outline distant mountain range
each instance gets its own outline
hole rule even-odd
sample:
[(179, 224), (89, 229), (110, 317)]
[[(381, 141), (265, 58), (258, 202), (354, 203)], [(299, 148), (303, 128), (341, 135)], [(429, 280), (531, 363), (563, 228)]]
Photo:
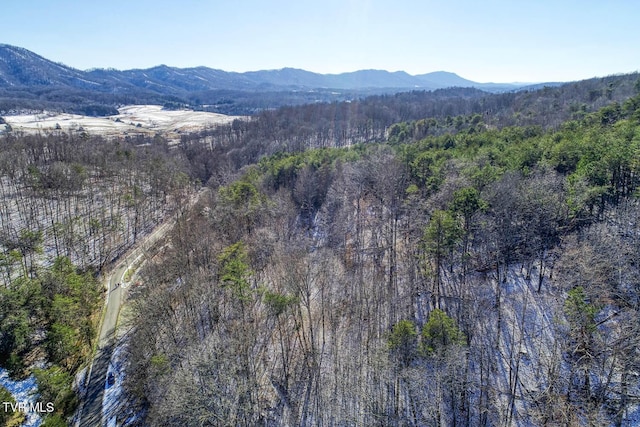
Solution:
[(67, 111), (80, 108), (84, 113), (99, 115), (109, 113), (102, 107), (122, 104), (161, 103), (188, 104), (223, 113), (242, 114), (283, 105), (351, 99), (367, 95), (412, 90), (433, 90), (452, 87), (471, 87), (490, 92), (503, 92), (521, 89), (523, 85), (503, 83), (479, 83), (468, 80), (450, 72), (440, 71), (418, 75), (411, 75), (402, 71), (364, 70), (339, 74), (320, 74), (293, 68), (238, 73), (204, 67), (180, 68), (161, 65), (147, 69), (118, 70), (112, 69), (96, 69), (83, 71), (52, 61), (23, 48), (0, 43), (0, 101), (0, 111), (16, 108), (58, 107)]
[(450, 72), (440, 71), (418, 75), (411, 75), (403, 71), (391, 72), (380, 70), (364, 70), (339, 74), (320, 74), (298, 69), (289, 68), (238, 73), (204, 67), (186, 68), (178, 68), (161, 65), (147, 69), (136, 69), (121, 71), (113, 69), (98, 69), (83, 71), (57, 63), (36, 54), (26, 49), (0, 43), (0, 87), (35, 86), (66, 86), (83, 89), (93, 89), (99, 91), (110, 91), (135, 87), (165, 93), (180, 93), (186, 91), (219, 90), (252, 90), (333, 89), (352, 90), (375, 89), (414, 89), (431, 90), (450, 87), (474, 87), (491, 91), (513, 90), (523, 85), (509, 84), (479, 83), (468, 80)]

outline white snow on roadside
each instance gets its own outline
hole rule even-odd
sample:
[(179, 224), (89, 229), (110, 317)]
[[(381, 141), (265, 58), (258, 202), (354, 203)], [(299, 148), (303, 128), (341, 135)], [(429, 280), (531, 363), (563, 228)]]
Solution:
[[(31, 403), (36, 404), (37, 392), (37, 384), (34, 376), (32, 375), (21, 381), (14, 381), (10, 379), (8, 371), (3, 368), (0, 368), (0, 384), (9, 391), (17, 403), (21, 403), (27, 406)], [(26, 412), (26, 419), (22, 426), (29, 427), (37, 427), (41, 425), (42, 419), (38, 413), (32, 412)]]
[[(122, 351), (124, 346), (121, 342), (115, 349), (112, 354), (105, 379), (105, 387), (102, 404), (102, 410), (103, 420), (107, 420), (107, 425), (116, 425), (117, 415), (121, 414), (124, 403), (122, 399), (123, 392), (122, 387), (124, 376), (123, 360), (124, 356)], [(107, 380), (112, 374), (115, 382), (110, 385)]]

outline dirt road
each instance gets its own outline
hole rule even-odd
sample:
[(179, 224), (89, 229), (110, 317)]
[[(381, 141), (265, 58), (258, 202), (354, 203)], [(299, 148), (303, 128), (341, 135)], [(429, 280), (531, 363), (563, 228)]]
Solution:
[[(78, 423), (79, 427), (97, 427), (107, 425), (102, 415), (102, 405), (108, 367), (116, 342), (116, 333), (119, 313), (126, 296), (126, 290), (124, 277), (128, 269), (144, 256), (152, 246), (172, 229), (175, 223), (175, 217), (172, 217), (159, 226), (151, 233), (144, 238), (124, 256), (118, 261), (107, 279), (108, 294), (105, 302), (106, 306), (100, 331), (98, 349), (89, 372), (89, 377), (86, 396), (83, 400)], [(206, 193), (207, 189), (202, 189), (188, 204), (192, 207), (202, 195)]]

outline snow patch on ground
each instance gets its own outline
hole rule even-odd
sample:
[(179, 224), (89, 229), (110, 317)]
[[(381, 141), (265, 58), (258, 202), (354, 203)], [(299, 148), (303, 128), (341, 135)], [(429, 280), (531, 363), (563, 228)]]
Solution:
[[(498, 361), (499, 374), (497, 380), (501, 393), (504, 419), (510, 419), (509, 411), (513, 411), (512, 425), (523, 426), (531, 425), (531, 419), (521, 414), (527, 414), (526, 401), (543, 390), (546, 386), (544, 379), (554, 360), (559, 360), (560, 346), (556, 339), (557, 319), (553, 319), (553, 312), (557, 310), (558, 301), (562, 301), (563, 297), (552, 290), (544, 288), (544, 292), (536, 293), (537, 279), (529, 279), (522, 269), (512, 265), (507, 274), (506, 283), (502, 283), (503, 291), (501, 304), (503, 313), (500, 338), (500, 353)], [(518, 397), (512, 402), (513, 408), (509, 407), (509, 397), (512, 392)], [(538, 274), (531, 274), (533, 278)]]
[[(492, 287), (501, 286), (500, 310), (501, 314), (499, 340), (493, 385), (498, 409), (496, 420), (505, 425), (524, 427), (536, 425), (534, 402), (549, 387), (550, 373), (560, 376), (568, 374), (568, 367), (562, 356), (565, 330), (568, 326), (562, 315), (566, 293), (552, 285), (550, 280), (545, 277), (541, 292), (538, 292), (538, 266), (532, 266), (529, 273), (519, 265), (511, 265), (506, 272), (506, 279), (498, 284), (494, 278)], [(631, 403), (625, 412), (622, 426), (640, 426), (640, 406)], [(608, 366), (606, 363), (601, 370), (595, 369), (592, 376), (592, 386), (605, 383)], [(495, 327), (497, 319), (493, 316), (486, 316), (480, 329), (495, 336), (496, 332)], [(611, 331), (606, 323), (600, 326), (602, 335), (616, 337), (615, 325), (611, 325)], [(599, 315), (600, 320), (612, 318), (613, 310), (605, 308)], [(609, 378), (611, 388), (621, 378), (618, 371)], [(637, 395), (640, 390), (630, 390), (632, 395)]]
[[(37, 384), (34, 376), (32, 375), (26, 379), (21, 381), (15, 381), (11, 380), (7, 370), (0, 368), (0, 384), (9, 391), (17, 403), (22, 403), (29, 407), (29, 403), (37, 404)], [(26, 420), (22, 425), (26, 427), (37, 427), (41, 425), (42, 419), (38, 413), (32, 412), (28, 412), (26, 415)]]
[[(105, 388), (103, 396), (102, 408), (103, 420), (106, 420), (108, 426), (116, 426), (117, 420), (121, 424), (123, 420), (118, 420), (117, 416), (123, 413), (123, 409), (127, 404), (123, 401), (124, 397), (122, 386), (124, 378), (124, 342), (121, 342), (115, 349), (111, 357), (105, 381)], [(113, 382), (108, 381), (109, 377), (113, 378)]]

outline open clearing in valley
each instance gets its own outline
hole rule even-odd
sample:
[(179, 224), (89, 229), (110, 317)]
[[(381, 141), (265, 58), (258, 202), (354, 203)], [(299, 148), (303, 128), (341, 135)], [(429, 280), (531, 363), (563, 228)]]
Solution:
[(145, 135), (153, 135), (159, 133), (171, 140), (179, 139), (181, 133), (196, 131), (208, 127), (229, 123), (236, 119), (246, 119), (245, 117), (187, 110), (166, 110), (160, 105), (132, 105), (119, 108), (119, 115), (100, 117), (91, 117), (75, 114), (44, 112), (33, 114), (6, 116), (4, 118), (14, 132), (32, 133), (37, 132), (47, 133), (56, 131), (69, 132), (77, 131), (108, 136)]

